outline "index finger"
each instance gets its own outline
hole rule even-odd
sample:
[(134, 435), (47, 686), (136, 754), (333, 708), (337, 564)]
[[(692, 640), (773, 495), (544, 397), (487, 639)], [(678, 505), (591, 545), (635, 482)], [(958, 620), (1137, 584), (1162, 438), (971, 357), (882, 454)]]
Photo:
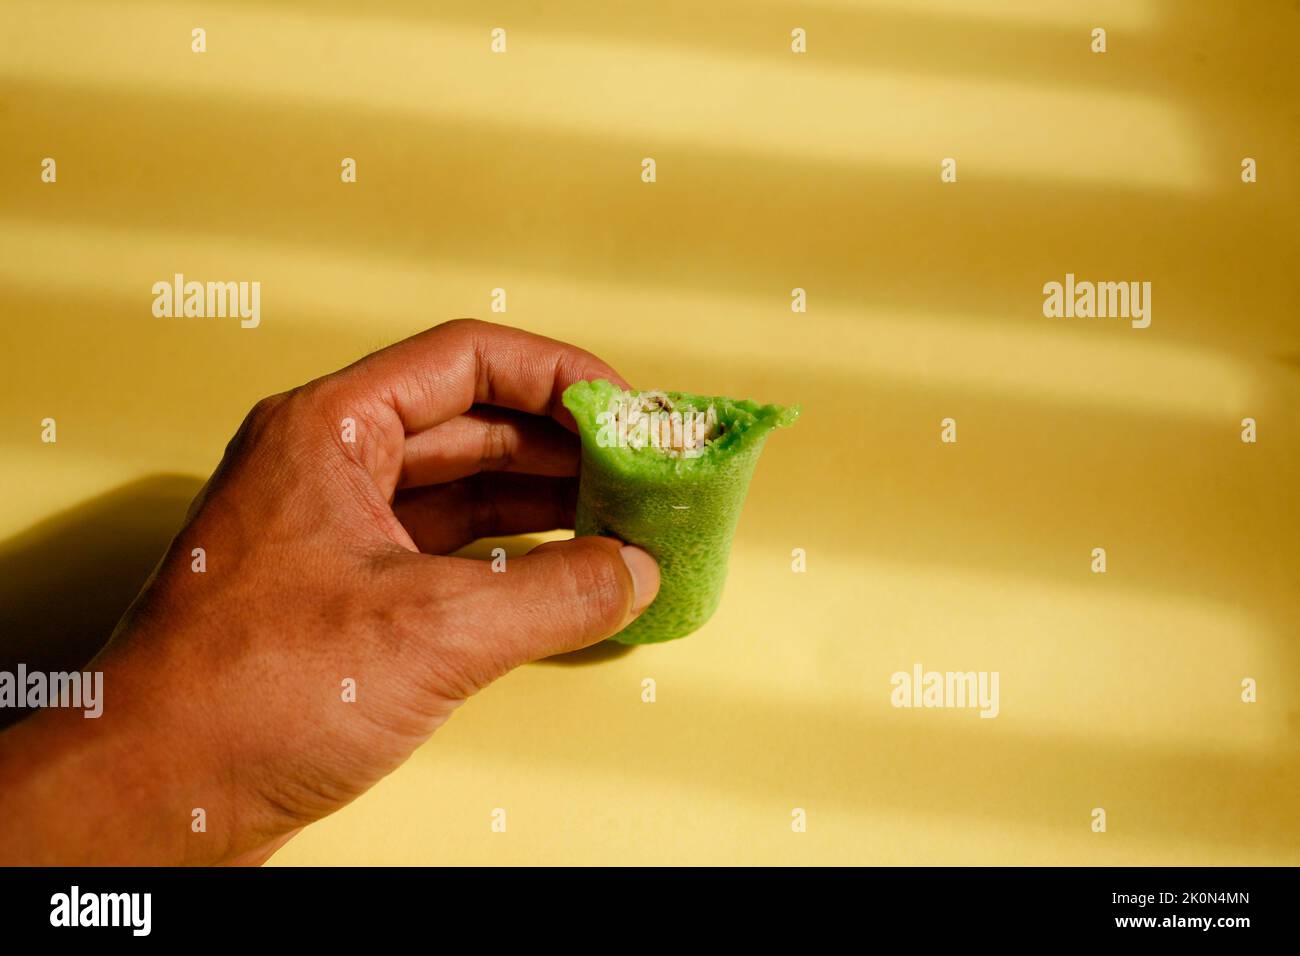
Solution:
[(605, 378), (627, 389), (629, 385), (611, 366), (588, 352), (562, 342), (510, 327), (465, 318), (441, 324), (364, 358), (338, 373), (339, 384), (359, 397), (377, 398), (397, 413), (408, 435), (426, 430), (469, 410), (474, 404), (489, 404), (554, 418), (572, 431), (576, 425), (561, 401), (562, 392), (575, 381)]

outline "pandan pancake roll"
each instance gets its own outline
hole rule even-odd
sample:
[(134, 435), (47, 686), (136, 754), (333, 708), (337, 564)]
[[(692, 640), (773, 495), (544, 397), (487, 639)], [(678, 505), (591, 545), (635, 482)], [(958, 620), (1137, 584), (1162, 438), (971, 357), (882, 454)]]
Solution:
[(613, 640), (628, 644), (654, 643), (684, 637), (704, 625), (719, 605), (726, 576), (730, 548), (754, 468), (771, 430), (794, 424), (799, 408), (757, 404), (751, 401), (663, 391), (625, 391), (605, 380), (573, 383), (563, 394), (563, 403), (576, 418), (582, 449), (575, 533), (579, 535), (610, 535), (647, 550), (659, 562), (662, 586), (654, 602)]

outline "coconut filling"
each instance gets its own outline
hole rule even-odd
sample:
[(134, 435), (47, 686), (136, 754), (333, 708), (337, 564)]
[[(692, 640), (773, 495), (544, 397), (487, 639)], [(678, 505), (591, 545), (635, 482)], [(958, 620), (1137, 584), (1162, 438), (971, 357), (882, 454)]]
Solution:
[(671, 458), (694, 458), (705, 454), (713, 443), (726, 432), (726, 424), (719, 421), (715, 406), (710, 404), (704, 410), (685, 402), (675, 402), (663, 391), (619, 392), (611, 396), (607, 410), (611, 415), (621, 445), (638, 452), (649, 451), (660, 453)]

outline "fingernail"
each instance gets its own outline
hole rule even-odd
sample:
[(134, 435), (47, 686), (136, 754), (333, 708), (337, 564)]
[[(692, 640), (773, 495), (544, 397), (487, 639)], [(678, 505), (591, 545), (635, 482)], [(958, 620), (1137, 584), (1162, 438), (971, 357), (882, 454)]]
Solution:
[(660, 584), (660, 575), (657, 563), (646, 551), (633, 546), (625, 546), (620, 549), (620, 555), (632, 576), (634, 587), (633, 617), (637, 615), (652, 603), (658, 592)]

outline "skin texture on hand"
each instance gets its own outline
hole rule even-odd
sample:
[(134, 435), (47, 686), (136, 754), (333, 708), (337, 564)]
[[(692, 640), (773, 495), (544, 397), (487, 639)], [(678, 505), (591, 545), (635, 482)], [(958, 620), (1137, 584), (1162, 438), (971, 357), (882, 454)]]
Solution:
[[(595, 643), (621, 630), (655, 598), (659, 570), (647, 553), (610, 538), (586, 537), (542, 545), (496, 574), (487, 562), (444, 556), (479, 537), (572, 527), (580, 447), (559, 396), (573, 381), (603, 378), (628, 386), (607, 364), (574, 347), (505, 327), (459, 319), (431, 329), (309, 384), (259, 402), (237, 432), (161, 563), (89, 669), (104, 671), (104, 716), (88, 721), (76, 710), (42, 710), (0, 736), (0, 864), (193, 864), (262, 862), (300, 828), (342, 807), (406, 760), (466, 698), (520, 664)], [(192, 570), (193, 551), (202, 548), (207, 570)], [(197, 808), (204, 810), (205, 833), (190, 827)], [(347, 679), (355, 681), (355, 702), (344, 700)]]

